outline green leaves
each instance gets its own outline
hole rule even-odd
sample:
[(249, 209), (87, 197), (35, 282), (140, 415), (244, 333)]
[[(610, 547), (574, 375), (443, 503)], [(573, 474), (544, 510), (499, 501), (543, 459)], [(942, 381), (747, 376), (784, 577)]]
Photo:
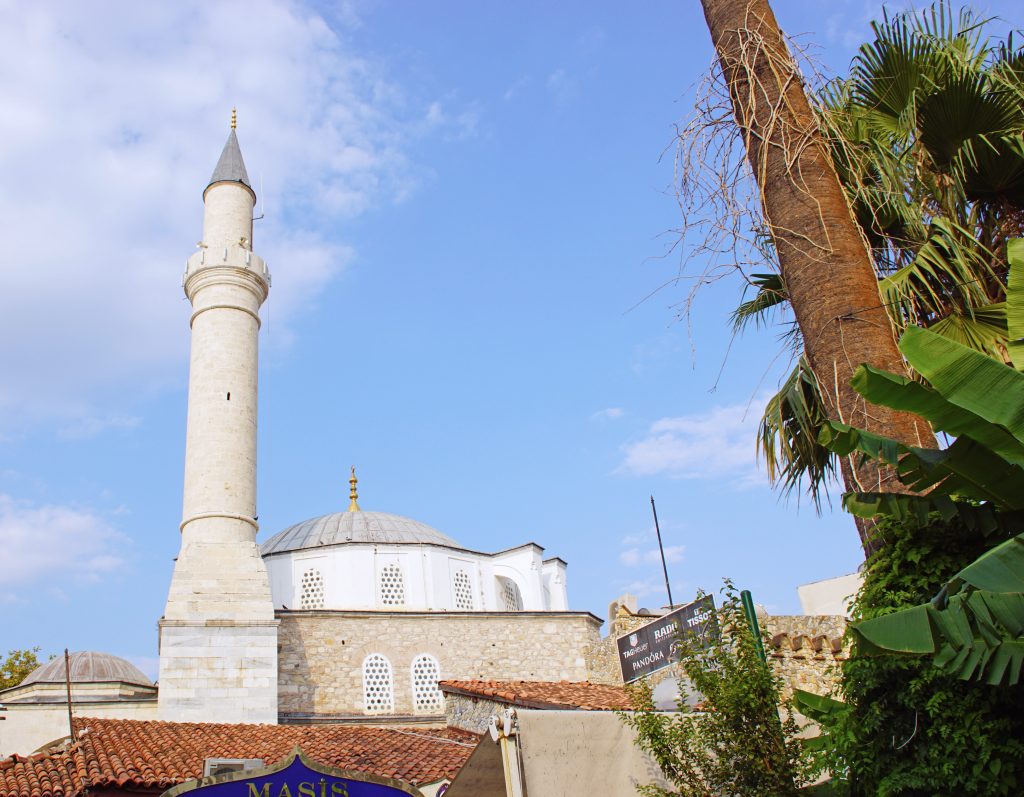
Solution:
[(1006, 310), (1008, 334), (1008, 349), (1011, 360), (1018, 371), (1024, 370), (1024, 239), (1014, 239), (1007, 243), (1007, 257), (1011, 266), (1008, 283)]
[(818, 441), (823, 425), (827, 422), (827, 415), (822, 402), (816, 379), (805, 358), (800, 357), (795, 367), (779, 391), (769, 400), (762, 416), (759, 430), (758, 447), (765, 459), (769, 478), (787, 490), (796, 489), (805, 477), (813, 501), (818, 506), (820, 499), (820, 489), (836, 471), (834, 457)]
[(954, 576), (932, 602), (860, 622), (850, 627), (861, 652), (869, 655), (887, 653), (933, 654), (936, 665), (965, 679), (975, 678), (991, 684), (1018, 685), (1024, 666), (1024, 533), (990, 550)]
[[(777, 671), (761, 660), (755, 638), (743, 610), (741, 599), (730, 582), (726, 581), (719, 619), (722, 632), (718, 645), (707, 651), (683, 639), (680, 644), (679, 685), (681, 697), (678, 712), (655, 712), (649, 685), (641, 680), (632, 686), (636, 711), (618, 714), (636, 733), (636, 744), (654, 759), (672, 789), (648, 785), (639, 787), (641, 794), (690, 797), (726, 794), (738, 797), (796, 797), (799, 787), (810, 779), (795, 719), (782, 692), (783, 683)], [(701, 694), (701, 710), (698, 714), (686, 709), (686, 691)]]
[(980, 418), (1003, 429), (1016, 439), (1018, 446), (1024, 446), (1024, 375), (975, 351), (928, 331), (910, 327), (901, 338), (900, 349), (915, 368), (948, 402), (975, 414)]
[[(822, 427), (818, 441), (840, 456), (858, 455), (889, 464), (901, 482), (917, 495), (857, 493), (844, 496), (844, 506), (858, 516), (914, 520), (922, 526), (932, 511), (984, 534), (1015, 533), (1013, 537), (988, 551), (949, 580), (932, 602), (855, 623), (851, 628), (861, 653), (931, 654), (935, 665), (964, 679), (983, 680), (991, 684), (1018, 684), (1024, 665), (1024, 373), (932, 331), (909, 326), (900, 340), (900, 350), (929, 386), (866, 366), (859, 368), (851, 384), (871, 403), (908, 411), (926, 418), (935, 430), (955, 437), (954, 443), (940, 451), (913, 447), (832, 421)], [(1024, 253), (1020, 239), (1007, 246), (1011, 265), (1005, 309), (1011, 356), (1020, 367), (1024, 326)]]

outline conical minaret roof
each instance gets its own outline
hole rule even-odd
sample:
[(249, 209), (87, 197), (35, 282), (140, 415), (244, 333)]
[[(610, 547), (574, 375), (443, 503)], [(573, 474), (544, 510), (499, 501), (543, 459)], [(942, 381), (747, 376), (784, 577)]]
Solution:
[(241, 183), (252, 190), (242, 156), (234, 127), (233, 126), (210, 180), (210, 185), (224, 181)]

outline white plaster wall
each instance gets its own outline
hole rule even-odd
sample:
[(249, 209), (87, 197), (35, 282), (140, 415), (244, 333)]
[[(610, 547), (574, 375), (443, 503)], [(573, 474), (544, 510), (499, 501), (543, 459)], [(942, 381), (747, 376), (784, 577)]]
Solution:
[(805, 615), (837, 615), (849, 618), (849, 603), (863, 585), (863, 577), (859, 572), (838, 577), (802, 585), (797, 588), (802, 610)]
[(473, 606), (470, 610), (480, 610), (480, 600), (479, 595), (480, 591), (479, 574), (475, 560), (467, 556), (457, 556), (453, 555), (448, 557), (448, 591), (446, 605), (442, 607), (454, 611), (461, 610), (465, 612), (466, 608), (457, 607), (455, 591), (455, 581), (457, 572), (463, 572), (468, 576), (470, 583), (470, 593), (472, 597)]
[(496, 596), (496, 592), (494, 587), (496, 580), (493, 560), (489, 557), (483, 557), (479, 560), (478, 565), (480, 576), (480, 595), (481, 603), (480, 608), (485, 611), (500, 611), (501, 605)]
[(335, 598), (331, 593), (340, 586), (337, 579), (331, 577), (330, 568), (332, 563), (330, 557), (320, 553), (311, 554), (304, 552), (294, 558), (290, 582), (291, 587), (290, 596), (287, 605), (295, 609), (302, 608), (302, 580), (305, 573), (313, 568), (319, 571), (323, 580), (324, 596), (324, 606), (330, 605)]
[[(28, 755), (43, 745), (69, 735), (67, 708), (65, 704), (27, 704), (19, 705), (9, 704), (0, 725), (0, 759), (15, 754)], [(73, 699), (73, 715), (104, 718), (152, 720), (157, 718), (157, 704), (155, 700), (132, 702), (99, 702), (77, 701)]]
[(542, 611), (546, 609), (541, 578), (541, 559), (542, 549), (534, 545), (528, 545), (498, 554), (493, 557), (495, 574), (511, 579), (519, 585), (525, 611)]
[(567, 569), (565, 563), (557, 559), (551, 559), (544, 562), (541, 567), (542, 581), (542, 588), (545, 588), (545, 608), (554, 611), (568, 611), (567, 578)]
[(406, 602), (403, 608), (414, 611), (457, 611), (454, 592), (454, 572), (461, 568), (469, 575), (475, 611), (500, 611), (504, 608), (498, 577), (509, 578), (518, 585), (525, 611), (568, 611), (564, 563), (556, 559), (541, 562), (542, 549), (532, 544), (494, 555), (451, 549), (439, 546), (411, 544), (376, 545), (364, 543), (349, 544), (302, 550), (267, 557), (266, 564), (269, 573), (275, 608), (300, 609), (301, 576), (315, 558), (325, 581), (325, 609), (350, 610), (384, 608), (379, 600), (379, 578), (382, 565), (392, 562), (400, 564), (404, 577)]

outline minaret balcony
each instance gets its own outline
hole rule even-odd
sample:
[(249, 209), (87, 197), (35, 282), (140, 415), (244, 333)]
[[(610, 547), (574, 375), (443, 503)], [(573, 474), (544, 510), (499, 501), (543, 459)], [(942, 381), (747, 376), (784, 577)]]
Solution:
[(183, 283), (200, 271), (213, 268), (235, 268), (251, 272), (266, 281), (268, 288), (271, 282), (270, 273), (264, 259), (247, 248), (237, 244), (229, 247), (209, 247), (203, 246), (190, 256), (186, 261)]

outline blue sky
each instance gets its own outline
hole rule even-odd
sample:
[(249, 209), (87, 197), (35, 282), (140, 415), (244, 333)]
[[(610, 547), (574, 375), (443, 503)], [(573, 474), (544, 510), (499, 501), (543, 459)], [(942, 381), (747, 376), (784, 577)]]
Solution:
[[(798, 612), (797, 584), (850, 572), (860, 563), (856, 532), (848, 518), (777, 499), (756, 467), (753, 434), (762, 399), (788, 368), (772, 329), (729, 344), (727, 318), (741, 287), (727, 280), (702, 291), (689, 324), (675, 320), (685, 286), (661, 287), (679, 272), (672, 156), (674, 126), (691, 110), (692, 88), (713, 56), (698, 3), (253, 2), (0, 4), (0, 210), (6, 220), (0, 324), (0, 648), (97, 649), (127, 656), (154, 672), (156, 630), (178, 544), (187, 384), (188, 308), (180, 287), (181, 267), (201, 233), (201, 193), (223, 144), (231, 106), (238, 105), (240, 144), (266, 212), (253, 237), (275, 276), (261, 338), (259, 513), (263, 539), (290, 523), (346, 507), (348, 466), (359, 467), (362, 507), (414, 516), (478, 550), (498, 550), (532, 540), (569, 562), (570, 604), (603, 616), (610, 600), (630, 589), (648, 606), (665, 602), (647, 496), (656, 495), (677, 601), (730, 577), (776, 612)], [(777, 16), (833, 70), (844, 70), (879, 4), (777, 2)], [(986, 7), (1018, 24), (1008, 1)]]

